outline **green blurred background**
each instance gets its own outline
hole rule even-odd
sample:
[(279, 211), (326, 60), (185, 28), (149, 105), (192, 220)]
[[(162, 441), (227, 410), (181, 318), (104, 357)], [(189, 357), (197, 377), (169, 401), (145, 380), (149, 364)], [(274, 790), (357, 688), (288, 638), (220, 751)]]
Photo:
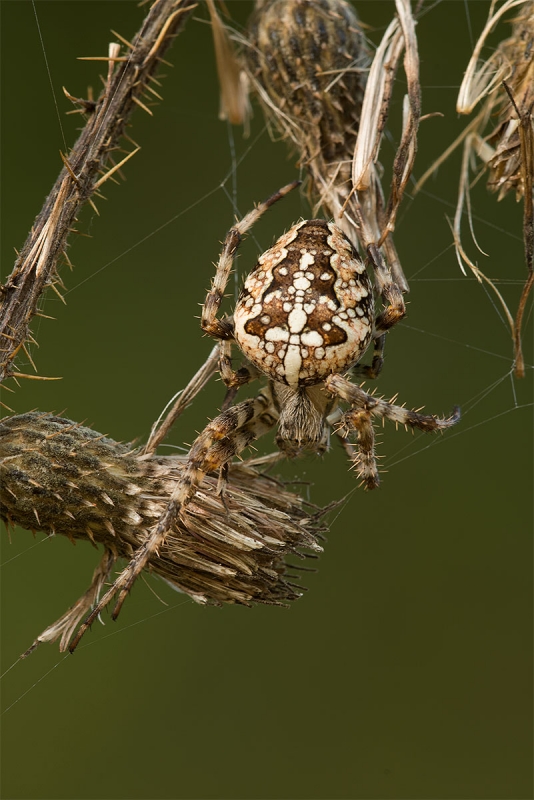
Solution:
[[(317, 504), (349, 496), (334, 518), (318, 572), (305, 577), (309, 592), (288, 611), (271, 608), (200, 608), (153, 577), (137, 583), (116, 624), (95, 625), (72, 658), (60, 656), (56, 645), (43, 645), (29, 660), (17, 663), (2, 680), (3, 798), (532, 798), (531, 637), (532, 319), (524, 332), (527, 378), (519, 383), (511, 374), (511, 339), (490, 296), (474, 281), (460, 275), (446, 218), (453, 215), (460, 157), (457, 153), (414, 201), (406, 199), (395, 239), (412, 289), (407, 320), (391, 334), (378, 391), (439, 414), (462, 405), (462, 424), (442, 437), (411, 436), (388, 425), (382, 445), (387, 473), (379, 492), (354, 491), (355, 480), (337, 446), (323, 458), (288, 463), (281, 470), (285, 477), (312, 482), (311, 497)], [(54, 383), (25, 382), (15, 395), (2, 396), (18, 413), (32, 408), (63, 413), (121, 441), (144, 437), (163, 406), (198, 367), (212, 345), (200, 334), (197, 316), (221, 241), (233, 218), (233, 198), (240, 214), (298, 174), (282, 143), (272, 143), (257, 108), (248, 140), (218, 120), (218, 93), (207, 12), (202, 2), (170, 53), (161, 103), (151, 118), (139, 110), (130, 133), (143, 148), (126, 168), (127, 183), (107, 186), (98, 217), (88, 208), (70, 250), (75, 272), (64, 271), (66, 307), (50, 292), (42, 309), (58, 321), (38, 320), (33, 329), (41, 348), (32, 351), (41, 375), (63, 376)], [(59, 150), (65, 150), (31, 2), (3, 2), (3, 278), (60, 168)], [(10, 539), (2, 529), (2, 670), (8, 670), (23, 650), (85, 590), (99, 556), (90, 545), (15, 530)], [(60, 88), (82, 97), (90, 83), (98, 93), (103, 64), (76, 61), (77, 56), (106, 55), (111, 28), (131, 39), (145, 12), (134, 3), (70, 1), (35, 4), (67, 144), (73, 143), (81, 117), (64, 115), (71, 108)], [(418, 27), (422, 62), (423, 113), (444, 112), (422, 124), (416, 175), (420, 175), (463, 127), (454, 110), (457, 87), (490, 3), (445, 1), (423, 16)], [(480, 183), (473, 195), (476, 234), (489, 257), (476, 256), (515, 308), (524, 271), (520, 207), (510, 197), (498, 205)], [(295, 194), (268, 212), (243, 248), (241, 271), (300, 215), (310, 216), (305, 200)], [(179, 422), (170, 443), (189, 442), (222, 400), (221, 384), (213, 383)], [(394, 11), (392, 1), (357, 4), (375, 44)], [(245, 23), (251, 3), (226, 1), (237, 24)], [(384, 143), (384, 161), (392, 156), (394, 141)], [(401, 86), (394, 111), (400, 113)]]

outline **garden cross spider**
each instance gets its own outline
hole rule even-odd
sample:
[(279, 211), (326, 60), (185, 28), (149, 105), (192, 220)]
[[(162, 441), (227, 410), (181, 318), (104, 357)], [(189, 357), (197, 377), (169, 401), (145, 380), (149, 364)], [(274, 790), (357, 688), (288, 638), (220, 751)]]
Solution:
[[(164, 513), (151, 534), (79, 630), (69, 649), (73, 650), (86, 629), (118, 591), (119, 595), (112, 617), (116, 619), (126, 595), (153, 553), (162, 545), (174, 519), (192, 499), (206, 473), (225, 469), (231, 459), (278, 423), (277, 445), (290, 458), (304, 451), (322, 452), (327, 448), (329, 428), (335, 426), (365, 487), (371, 489), (379, 485), (374, 445), (373, 416), (427, 431), (445, 430), (459, 420), (459, 408), (448, 418), (423, 415), (370, 395), (344, 377), (349, 369), (374, 378), (381, 366), (385, 333), (404, 313), (403, 296), (392, 281), (377, 281), (389, 306), (373, 321), (374, 311), (373, 289), (364, 264), (349, 240), (335, 224), (318, 219), (298, 222), (261, 256), (254, 270), (248, 275), (232, 316), (217, 317), (241, 238), (271, 205), (297, 186), (297, 181), (282, 188), (236, 223), (226, 235), (210, 291), (203, 306), (201, 328), (220, 342), (219, 372), (228, 390), (222, 412), (207, 425), (192, 445), (183, 474)], [(256, 397), (231, 405), (239, 386), (263, 375), (268, 377), (268, 384)], [(235, 372), (231, 363), (231, 344), (237, 344), (248, 362)], [(372, 367), (356, 366), (373, 339), (376, 345)], [(367, 252), (376, 269), (378, 255), (370, 247)], [(337, 407), (340, 400), (351, 405), (344, 414)], [(357, 432), (357, 447), (348, 442), (352, 430)]]

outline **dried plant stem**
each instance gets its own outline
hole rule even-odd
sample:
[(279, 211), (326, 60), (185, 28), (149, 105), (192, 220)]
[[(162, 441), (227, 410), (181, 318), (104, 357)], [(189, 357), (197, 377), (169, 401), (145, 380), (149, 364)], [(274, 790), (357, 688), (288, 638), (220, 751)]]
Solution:
[(46, 287), (58, 282), (57, 264), (66, 247), (68, 235), (81, 208), (119, 165), (106, 172), (106, 166), (125, 131), (128, 119), (136, 106), (145, 107), (140, 98), (144, 96), (148, 82), (157, 70), (164, 54), (180, 31), (195, 5), (191, 0), (155, 0), (124, 59), (119, 58), (119, 45), (110, 45), (108, 75), (104, 90), (96, 102), (78, 100), (67, 94), (89, 115), (84, 129), (67, 157), (62, 154), (64, 166), (32, 228), (31, 232), (16, 261), (12, 272), (2, 290), (2, 304), (0, 308), (0, 381), (13, 374), (13, 360), (28, 338), (30, 321), (36, 313), (39, 299)]
[[(534, 177), (534, 134), (532, 118), (532, 106), (523, 113), (518, 110), (511, 95), (512, 102), (516, 108), (520, 123), (519, 131), (520, 141), (522, 178), (524, 190), (523, 203), (523, 233), (525, 258), (528, 274), (520, 297), (514, 325), (514, 344), (516, 356), (516, 375), (524, 378), (525, 371), (521, 340), (522, 321), (527, 301), (534, 284), (534, 189), (533, 185)], [(505, 88), (509, 92), (508, 87), (505, 82)]]
[[(220, 349), (218, 343), (212, 350), (206, 361), (189, 382), (186, 387), (175, 395), (154, 424), (148, 441), (142, 450), (143, 455), (154, 454), (161, 443), (166, 437), (177, 419), (218, 370), (220, 359)], [(176, 398), (175, 402), (164, 418), (162, 418), (170, 404)]]
[[(510, 326), (514, 349), (515, 377), (522, 378), (526, 374), (521, 341), (521, 329), (526, 305), (534, 284), (533, 254), (534, 250), (534, 217), (533, 202), (534, 148), (534, 0), (506, 0), (500, 6), (493, 0), (490, 6), (487, 21), (474, 49), (461, 85), (457, 102), (457, 112), (468, 114), (482, 101), (481, 110), (458, 137), (424, 174), (415, 188), (416, 193), (425, 182), (462, 142), (464, 147), (453, 233), (458, 260), (464, 273), (464, 264), (470, 268), (478, 280), (486, 282), (498, 297)], [(523, 236), (527, 277), (523, 286), (514, 320), (507, 304), (495, 285), (470, 258), (462, 244), (461, 229), (464, 205), (466, 209), (473, 240), (478, 249), (473, 230), (469, 193), (471, 183), (470, 172), (475, 155), (479, 158), (488, 174), (487, 190), (497, 193), (499, 201), (512, 190), (518, 200), (523, 200)], [(494, 48), (486, 61), (481, 57), (488, 36), (507, 11), (518, 9), (518, 15), (512, 20), (512, 35)]]

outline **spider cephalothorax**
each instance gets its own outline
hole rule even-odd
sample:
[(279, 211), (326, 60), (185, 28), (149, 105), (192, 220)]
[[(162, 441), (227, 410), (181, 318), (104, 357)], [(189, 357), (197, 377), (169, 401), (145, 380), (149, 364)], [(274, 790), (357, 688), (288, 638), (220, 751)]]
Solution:
[[(241, 238), (270, 206), (297, 186), (297, 181), (275, 193), (233, 226), (226, 236), (211, 287), (203, 307), (201, 325), (205, 332), (219, 340), (220, 374), (228, 389), (222, 412), (212, 420), (193, 442), (182, 476), (163, 515), (149, 537), (81, 627), (71, 649), (104, 606), (119, 592), (113, 615), (115, 619), (131, 586), (154, 553), (161, 547), (174, 520), (191, 501), (206, 474), (222, 469), (238, 454), (259, 437), (278, 424), (277, 445), (288, 456), (298, 455), (304, 448), (319, 453), (327, 447), (331, 427), (342, 442), (366, 489), (379, 486), (372, 417), (387, 418), (403, 425), (427, 431), (445, 430), (459, 420), (458, 408), (447, 418), (423, 415), (369, 394), (347, 378), (352, 371), (374, 378), (380, 372), (385, 334), (404, 314), (403, 295), (372, 245), (367, 252), (373, 262), (378, 289), (386, 307), (374, 318), (373, 291), (365, 267), (351, 243), (336, 225), (322, 220), (300, 221), (278, 240), (274, 246), (261, 255), (254, 270), (248, 275), (233, 315), (217, 317)], [(263, 375), (269, 383), (254, 397), (231, 405), (240, 386)], [(236, 372), (232, 367), (232, 346), (236, 343), (247, 360)], [(371, 368), (358, 363), (372, 341), (375, 347)], [(344, 413), (337, 405), (340, 401), (350, 406)], [(356, 442), (349, 440), (356, 432)]]

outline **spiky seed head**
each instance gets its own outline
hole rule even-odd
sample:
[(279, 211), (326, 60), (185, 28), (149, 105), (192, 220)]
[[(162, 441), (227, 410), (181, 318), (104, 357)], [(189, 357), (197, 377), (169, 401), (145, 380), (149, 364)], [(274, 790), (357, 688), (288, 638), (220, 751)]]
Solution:
[[(0, 424), (0, 516), (7, 524), (66, 536), (72, 540), (87, 540), (103, 546), (115, 556), (130, 559), (164, 511), (183, 470), (186, 456), (148, 457), (73, 421), (41, 412), (32, 412), (4, 419)], [(244, 465), (230, 465), (223, 499), (217, 492), (218, 476), (205, 478), (187, 509), (171, 531), (158, 555), (152, 557), (147, 568), (201, 604), (238, 603), (248, 605), (256, 602), (283, 605), (300, 597), (303, 592), (285, 579), (287, 555), (305, 556), (302, 551), (322, 552), (318, 541), (321, 512), (277, 482)]]

